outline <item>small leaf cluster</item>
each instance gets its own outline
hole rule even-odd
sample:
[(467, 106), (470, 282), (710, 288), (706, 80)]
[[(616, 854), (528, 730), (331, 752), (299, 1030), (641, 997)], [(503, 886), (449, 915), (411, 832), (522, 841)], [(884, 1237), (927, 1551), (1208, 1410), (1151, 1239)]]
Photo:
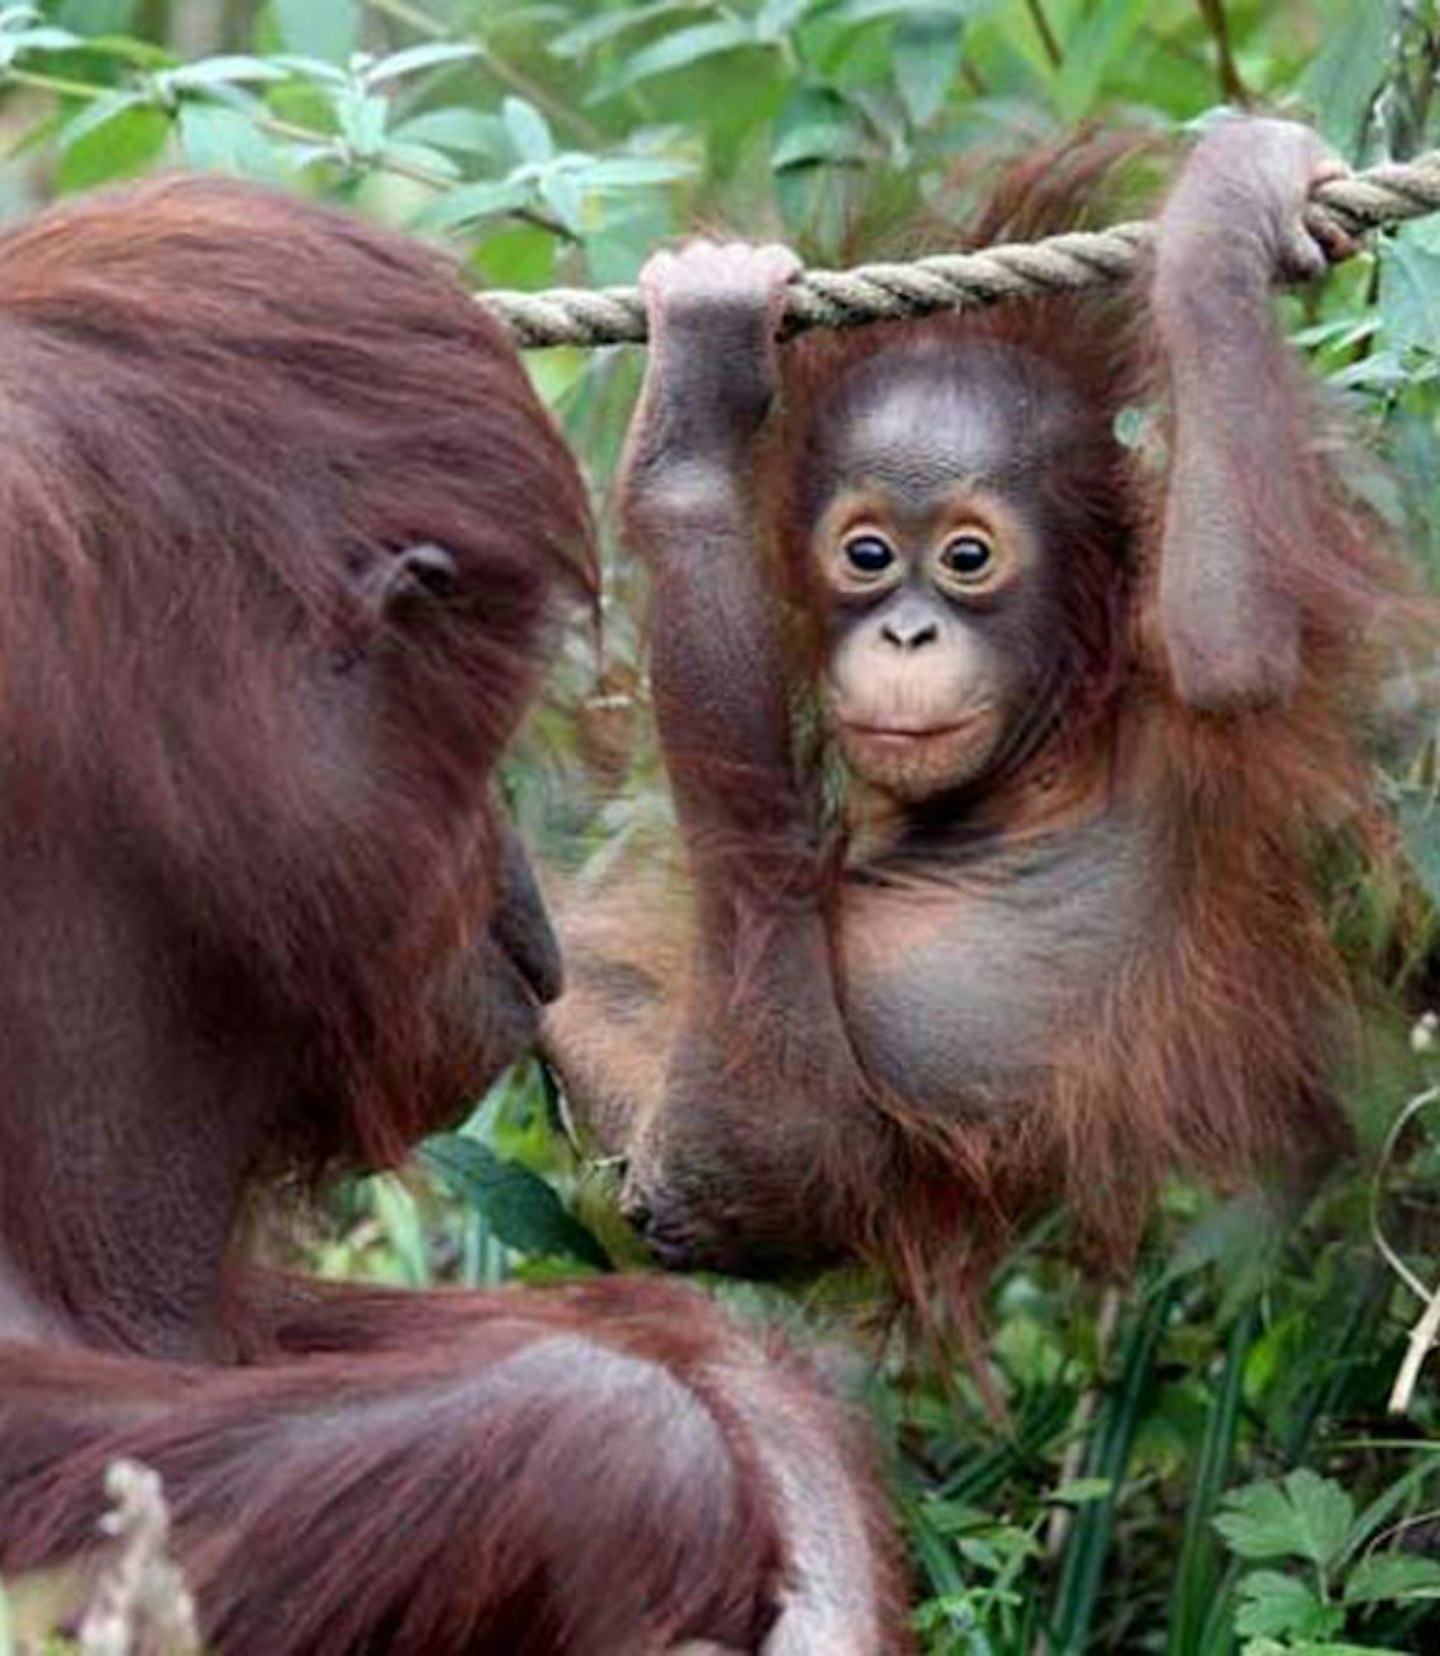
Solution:
[(1239, 1581), (1235, 1628), (1244, 1640), (1244, 1656), (1379, 1656), (1380, 1646), (1337, 1642), (1357, 1613), (1386, 1602), (1440, 1601), (1440, 1560), (1401, 1550), (1362, 1550), (1388, 1517), (1388, 1502), (1382, 1500), (1357, 1519), (1354, 1500), (1340, 1484), (1301, 1466), (1281, 1480), (1258, 1482), (1227, 1493), (1214, 1524), (1233, 1553), (1247, 1562), (1284, 1561), (1288, 1569), (1250, 1569)]

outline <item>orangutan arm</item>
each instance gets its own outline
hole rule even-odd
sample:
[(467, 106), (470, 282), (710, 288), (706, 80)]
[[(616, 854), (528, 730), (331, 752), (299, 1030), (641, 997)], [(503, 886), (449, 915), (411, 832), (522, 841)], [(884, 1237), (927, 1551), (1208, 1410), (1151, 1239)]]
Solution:
[(1294, 691), (1300, 670), (1301, 616), (1286, 565), (1303, 561), (1316, 538), (1313, 433), (1306, 386), (1271, 318), (1270, 292), (1276, 280), (1316, 275), (1345, 244), (1329, 223), (1306, 210), (1314, 182), (1343, 170), (1309, 129), (1276, 120), (1235, 120), (1216, 127), (1193, 152), (1159, 220), (1152, 302), (1172, 398), (1174, 431), (1165, 509), (1159, 598), (1161, 628), (1174, 684), (1183, 701), (1200, 711), (1221, 712), (1283, 703)]
[(622, 493), (626, 525), (653, 571), (650, 631), (656, 717), (674, 798), (695, 877), (702, 950), (721, 961), (736, 944), (748, 907), (807, 891), (813, 884), (813, 823), (793, 763), (789, 689), (774, 599), (760, 563), (753, 500), (757, 439), (775, 393), (774, 333), (785, 285), (798, 267), (785, 249), (699, 243), (652, 258), (641, 277), (652, 326), (649, 365), (628, 451)]

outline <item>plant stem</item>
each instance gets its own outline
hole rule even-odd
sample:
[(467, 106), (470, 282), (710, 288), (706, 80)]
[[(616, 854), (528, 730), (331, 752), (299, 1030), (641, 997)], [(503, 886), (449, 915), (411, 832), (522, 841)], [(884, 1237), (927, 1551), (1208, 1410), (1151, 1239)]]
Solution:
[(1052, 68), (1060, 69), (1064, 60), (1063, 51), (1044, 10), (1042, 0), (1026, 0), (1027, 9), (1040, 40), (1046, 56)]
[(0, 90), (7, 83), (52, 93), (56, 96), (78, 98), (93, 101), (119, 88), (82, 82), (10, 66), (0, 73)]
[[(484, 40), (477, 36), (472, 38), (485, 65), (497, 79), (545, 113), (553, 122), (567, 126), (587, 143), (593, 146), (603, 141), (603, 135), (587, 120), (559, 102), (549, 91), (492, 50)], [(367, 0), (373, 10), (437, 38), (447, 38), (453, 33), (446, 24), (406, 0)]]
[(423, 32), (439, 37), (447, 36), (450, 31), (445, 23), (405, 0), (369, 0), (371, 9), (391, 17)]
[(1249, 103), (1250, 96), (1239, 73), (1231, 47), (1228, 24), (1223, 0), (1198, 0), (1200, 12), (1215, 43), (1217, 72), (1223, 97), (1228, 101), (1244, 105)]

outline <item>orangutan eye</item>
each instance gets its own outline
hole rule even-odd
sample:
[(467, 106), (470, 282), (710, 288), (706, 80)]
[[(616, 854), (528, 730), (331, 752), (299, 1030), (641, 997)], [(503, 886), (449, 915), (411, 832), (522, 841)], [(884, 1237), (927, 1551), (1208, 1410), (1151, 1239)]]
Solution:
[(966, 533), (953, 537), (945, 546), (940, 555), (940, 561), (945, 570), (962, 582), (981, 581), (989, 574), (994, 557), (994, 549), (989, 540), (975, 533)]
[(853, 536), (845, 542), (842, 549), (845, 560), (851, 569), (862, 576), (873, 577), (885, 573), (895, 561), (895, 552), (881, 536), (868, 532)]

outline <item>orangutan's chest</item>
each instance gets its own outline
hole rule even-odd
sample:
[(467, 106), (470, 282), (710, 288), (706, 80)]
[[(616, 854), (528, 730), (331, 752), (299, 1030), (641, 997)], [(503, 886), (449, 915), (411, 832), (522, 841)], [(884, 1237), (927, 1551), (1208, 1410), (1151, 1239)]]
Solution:
[(1099, 1017), (1119, 975), (1137, 962), (1142, 946), (1174, 921), (1153, 875), (1153, 859), (1137, 831), (1109, 822), (1084, 828), (1025, 859), (974, 859), (899, 882), (859, 877), (847, 887), (842, 927), (849, 1020), (862, 1055), (874, 1077), (940, 1114), (986, 1113), (1019, 1104), (1042, 1082), (1057, 1049), (1082, 1019)]

